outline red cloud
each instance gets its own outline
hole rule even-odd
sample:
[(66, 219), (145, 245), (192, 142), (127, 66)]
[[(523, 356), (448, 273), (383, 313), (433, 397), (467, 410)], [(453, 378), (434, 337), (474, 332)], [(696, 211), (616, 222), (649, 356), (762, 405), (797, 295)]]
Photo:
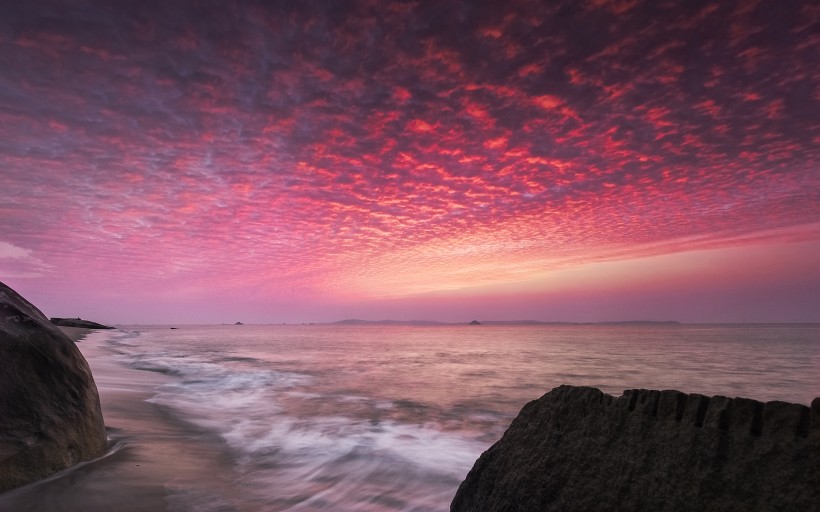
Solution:
[[(218, 21), (227, 30), (215, 34), (194, 18), (187, 32), (159, 19), (139, 27), (113, 11), (104, 11), (117, 36), (100, 26), (83, 35), (70, 22), (43, 30), (22, 30), (16, 40), (0, 42), (9, 69), (0, 124), (0, 187), (6, 199), (0, 207), (0, 240), (49, 255), (56, 267), (75, 274), (93, 265), (141, 284), (194, 289), (223, 282), (251, 283), (307, 296), (317, 294), (359, 296), (414, 293), (507, 280), (522, 281), (566, 265), (715, 246), (765, 230), (789, 229), (818, 222), (817, 132), (809, 107), (816, 98), (812, 66), (819, 40), (756, 27), (759, 3), (734, 14), (725, 9), (680, 10), (671, 3), (596, 0), (591, 11), (567, 4), (559, 20), (550, 9), (522, 12), (512, 3), (492, 12), (443, 3), (430, 6), (432, 14), (410, 4), (379, 9), (379, 17), (312, 4), (278, 15), (261, 6), (248, 17), (241, 6)], [(465, 22), (445, 30), (431, 21), (430, 15)], [(784, 7), (784, 20), (803, 20), (797, 7)]]

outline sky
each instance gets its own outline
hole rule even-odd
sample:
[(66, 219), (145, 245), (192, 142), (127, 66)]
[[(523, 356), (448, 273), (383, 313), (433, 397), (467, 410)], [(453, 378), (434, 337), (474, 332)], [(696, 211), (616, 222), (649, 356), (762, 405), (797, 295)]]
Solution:
[(449, 321), (533, 319), (547, 321), (679, 320), (685, 322), (820, 322), (820, 5), (807, 0), (647, 1), (639, 0), (513, 1), (53, 1), (21, 2), (0, 0), (0, 278), (51, 316), (77, 316), (114, 324), (327, 322), (346, 318)]

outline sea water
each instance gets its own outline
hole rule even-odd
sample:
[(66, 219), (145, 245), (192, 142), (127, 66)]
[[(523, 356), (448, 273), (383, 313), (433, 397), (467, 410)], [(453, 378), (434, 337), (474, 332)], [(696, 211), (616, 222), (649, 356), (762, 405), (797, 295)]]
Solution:
[(174, 419), (206, 432), (226, 455), (232, 493), (214, 497), (214, 489), (170, 489), (168, 502), (173, 510), (225, 510), (444, 511), (477, 457), (499, 438), (523, 405), (561, 384), (594, 386), (616, 396), (631, 388), (670, 389), (713, 395), (742, 396), (764, 401), (781, 400), (807, 404), (820, 393), (820, 325), (694, 325), (650, 324), (646, 325), (415, 326), (341, 325), (162, 327), (137, 327), (99, 334), (121, 366), (168, 375), (152, 392), (150, 401)]

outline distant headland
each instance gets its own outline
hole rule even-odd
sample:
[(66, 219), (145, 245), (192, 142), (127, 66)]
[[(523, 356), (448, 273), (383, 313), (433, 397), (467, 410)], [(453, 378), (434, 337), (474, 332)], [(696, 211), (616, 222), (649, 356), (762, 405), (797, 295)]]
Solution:
[(52, 324), (62, 327), (71, 327), (89, 329), (114, 329), (114, 327), (107, 326), (99, 323), (79, 318), (63, 318), (55, 317), (50, 319)]
[(671, 320), (667, 321), (655, 321), (641, 320), (619, 321), (591, 322), (559, 322), (531, 320), (513, 320), (509, 321), (503, 320), (476, 320), (461, 322), (444, 322), (424, 320), (378, 320), (347, 319), (330, 323), (333, 325), (395, 325), (428, 326), (441, 325), (443, 326), (452, 325), (565, 325), (636, 325), (680, 325), (681, 322)]

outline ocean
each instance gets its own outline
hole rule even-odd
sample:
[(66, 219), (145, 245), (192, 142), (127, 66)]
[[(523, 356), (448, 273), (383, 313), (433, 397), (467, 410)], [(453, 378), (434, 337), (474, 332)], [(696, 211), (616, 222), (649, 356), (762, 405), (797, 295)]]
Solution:
[[(114, 446), (140, 450), (154, 426), (128, 427), (128, 407), (123, 398), (105, 398), (132, 387), (140, 387), (144, 404), (160, 412), (154, 422), (181, 425), (185, 435), (173, 438), (174, 460), (191, 457), (198, 476), (185, 479), (181, 471), (153, 476), (162, 481), (162, 501), (168, 511), (446, 511), (458, 486), (480, 454), (499, 438), (523, 405), (561, 384), (593, 386), (616, 396), (630, 388), (675, 389), (690, 393), (807, 403), (820, 394), (820, 325), (703, 325), (641, 324), (637, 325), (437, 325), (433, 326), (331, 325), (131, 327), (92, 333), (78, 345), (87, 357), (98, 383)], [(193, 446), (204, 446), (213, 454), (201, 458)], [(72, 501), (65, 488), (60, 499)], [(149, 467), (150, 457), (143, 457), (142, 467)]]

